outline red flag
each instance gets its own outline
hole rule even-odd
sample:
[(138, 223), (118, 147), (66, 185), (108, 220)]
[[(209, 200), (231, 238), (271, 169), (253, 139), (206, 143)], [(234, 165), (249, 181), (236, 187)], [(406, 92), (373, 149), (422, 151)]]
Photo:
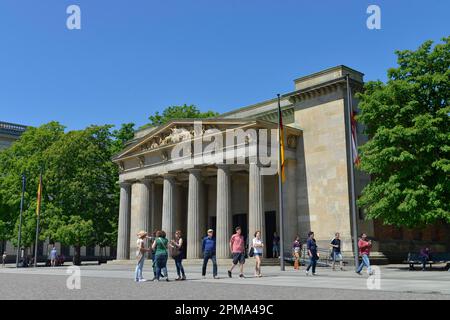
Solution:
[(359, 165), (360, 164), (360, 160), (357, 147), (357, 126), (355, 117), (356, 113), (354, 112), (352, 112), (351, 120), (352, 140), (352, 146), (353, 162), (355, 165)]

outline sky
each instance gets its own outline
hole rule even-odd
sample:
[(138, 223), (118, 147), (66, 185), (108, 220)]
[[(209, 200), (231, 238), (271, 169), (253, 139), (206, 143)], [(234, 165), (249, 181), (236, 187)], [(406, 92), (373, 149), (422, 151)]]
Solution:
[[(221, 113), (273, 98), (278, 94), (294, 91), (293, 79), (327, 68), (343, 64), (363, 72), (366, 80), (386, 80), (386, 70), (396, 65), (395, 50), (415, 49), (426, 40), (440, 41), (442, 37), (450, 35), (450, 0), (315, 0), (77, 0), (0, 0), (0, 121), (38, 126), (53, 120), (58, 121), (71, 130), (81, 129), (92, 124), (112, 124), (118, 126), (123, 123), (134, 122), (138, 127), (147, 123), (148, 116), (171, 105), (196, 104), (202, 111), (213, 110)], [(381, 8), (381, 30), (369, 30), (365, 21), (370, 15), (365, 11), (373, 3)], [(71, 5), (78, 5), (81, 11), (81, 30), (68, 30), (66, 8)]]

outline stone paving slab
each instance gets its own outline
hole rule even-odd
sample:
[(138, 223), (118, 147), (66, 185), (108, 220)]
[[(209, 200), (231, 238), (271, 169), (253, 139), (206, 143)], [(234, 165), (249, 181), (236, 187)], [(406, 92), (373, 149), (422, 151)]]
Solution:
[[(82, 290), (68, 290), (65, 285), (68, 276), (66, 267), (12, 268), (14, 267), (0, 268), (0, 291), (1, 299), (23, 298), (28, 299), (41, 299), (40, 294), (33, 295), (34, 290), (45, 292), (45, 297), (61, 299), (114, 299), (145, 298), (139, 296), (139, 292), (144, 292), (147, 298), (160, 299), (154, 292), (157, 288), (161, 299), (253, 299), (257, 297), (265, 299), (360, 299), (364, 297), (378, 299), (450, 299), (450, 271), (410, 271), (392, 266), (381, 267), (380, 289), (368, 290), (366, 274), (360, 276), (351, 271), (332, 271), (328, 268), (317, 268), (318, 276), (306, 276), (304, 270), (296, 271), (289, 267), (286, 272), (281, 272), (278, 267), (263, 267), (264, 278), (256, 278), (251, 275), (253, 264), (249, 263), (246, 267), (246, 279), (240, 279), (236, 270), (232, 279), (227, 277), (225, 266), (219, 269), (219, 280), (212, 279), (210, 265), (207, 279), (202, 279), (200, 267), (196, 266), (185, 266), (188, 281), (180, 282), (176, 281), (155, 283), (151, 282), (141, 283), (132, 282), (134, 271), (130, 266), (110, 265), (86, 265), (81, 267)], [(144, 276), (152, 277), (151, 267), (147, 265), (144, 269)], [(174, 267), (169, 264), (169, 277), (173, 279), (176, 273)], [(211, 294), (200, 292), (207, 289)], [(27, 287), (26, 294), (21, 288)]]

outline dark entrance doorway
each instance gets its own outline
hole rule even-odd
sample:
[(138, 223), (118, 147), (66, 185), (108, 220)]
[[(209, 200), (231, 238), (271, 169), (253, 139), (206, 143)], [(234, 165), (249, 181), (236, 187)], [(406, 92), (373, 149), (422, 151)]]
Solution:
[(232, 220), (232, 229), (234, 235), (235, 231), (236, 226), (240, 226), (242, 230), (242, 235), (244, 236), (244, 240), (245, 240), (247, 244), (248, 236), (248, 227), (247, 214), (243, 213), (245, 214), (239, 214), (233, 215)]
[(266, 253), (266, 257), (268, 258), (272, 258), (273, 256), (273, 249), (272, 244), (274, 236), (273, 235), (275, 231), (276, 233), (276, 212), (274, 211), (269, 211), (265, 213), (265, 238), (266, 246), (265, 244)]
[(208, 224), (207, 229), (213, 229), (215, 234), (216, 230), (216, 223), (217, 219), (216, 216), (211, 216), (209, 217), (208, 218)]

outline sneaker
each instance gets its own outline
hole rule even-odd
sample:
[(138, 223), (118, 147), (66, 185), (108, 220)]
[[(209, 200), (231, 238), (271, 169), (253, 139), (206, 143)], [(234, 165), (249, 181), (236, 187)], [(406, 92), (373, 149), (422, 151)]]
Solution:
[(361, 275), (362, 275), (361, 272), (356, 272), (356, 274)]
[(240, 274), (239, 277), (241, 278), (245, 278), (244, 274)]
[(183, 280), (186, 280), (186, 276), (184, 274), (181, 279), (181, 280), (185, 281)]
[(316, 276), (316, 273), (312, 273), (313, 276)]
[(153, 281), (154, 282), (159, 282), (160, 280), (155, 278)]
[(139, 279), (136, 279), (133, 281), (138, 282), (139, 282)]
[(232, 278), (232, 273), (229, 269), (228, 271), (228, 274), (229, 278)]
[(169, 280), (167, 276), (166, 281), (167, 282), (171, 281)]
[(181, 279), (181, 277), (179, 276), (174, 280), (176, 281), (180, 281)]
[(305, 271), (306, 276), (310, 275), (309, 274), (309, 271)]
[(146, 282), (149, 280), (145, 279), (140, 279), (139, 282)]
[(205, 280), (206, 280), (206, 276), (202, 276), (202, 279)]
[(217, 276), (213, 276), (214, 279), (219, 279), (219, 277)]

